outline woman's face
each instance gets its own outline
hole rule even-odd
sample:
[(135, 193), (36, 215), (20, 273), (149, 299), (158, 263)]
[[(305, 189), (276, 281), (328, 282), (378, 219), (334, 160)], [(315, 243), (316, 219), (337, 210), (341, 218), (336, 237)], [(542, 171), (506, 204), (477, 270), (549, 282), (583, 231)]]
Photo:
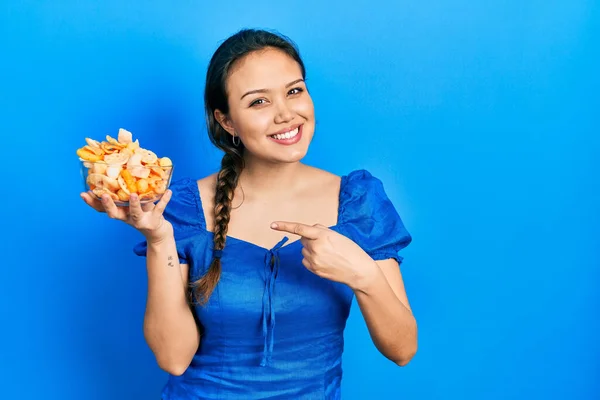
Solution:
[(243, 143), (249, 156), (276, 163), (284, 163), (295, 162), (303, 158), (313, 137), (315, 124), (313, 103), (302, 77), (301, 69), (297, 62), (283, 52), (273, 49), (268, 49), (263, 51), (253, 52), (235, 64), (226, 82), (229, 108), (229, 113), (227, 117), (216, 111), (216, 118), (230, 134), (235, 133)]

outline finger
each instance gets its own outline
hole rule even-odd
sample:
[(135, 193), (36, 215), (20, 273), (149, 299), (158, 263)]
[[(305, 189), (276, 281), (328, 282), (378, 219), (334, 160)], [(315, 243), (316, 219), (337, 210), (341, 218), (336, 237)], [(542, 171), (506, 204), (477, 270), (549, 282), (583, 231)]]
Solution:
[(276, 221), (271, 224), (271, 228), (275, 230), (288, 232), (310, 239), (317, 239), (321, 233), (323, 229), (317, 227), (299, 223), (290, 222)]
[(129, 205), (129, 215), (132, 222), (136, 223), (140, 221), (142, 217), (144, 212), (142, 208), (140, 202), (139, 197), (136, 193), (132, 193), (130, 194)]
[(107, 213), (110, 218), (122, 220), (126, 219), (126, 212), (122, 209), (116, 206), (116, 205), (110, 196), (104, 193), (101, 198), (102, 198), (102, 203)]
[(303, 247), (301, 251), (302, 256), (307, 259), (310, 259), (312, 255), (312, 253), (305, 247)]
[(314, 243), (313, 239), (305, 238), (306, 237), (301, 237), (300, 241), (303, 247), (312, 252), (313, 251), (312, 246), (313, 242)]
[(302, 261), (302, 263), (307, 269), (312, 271), (312, 266), (310, 262), (306, 259), (304, 258)]
[(168, 189), (165, 192), (161, 198), (157, 203), (154, 208), (153, 213), (157, 216), (158, 216), (162, 215), (167, 205), (171, 198), (172, 192), (172, 191)]
[(80, 196), (88, 206), (92, 207), (94, 209), (99, 212), (105, 212), (105, 209), (101, 201), (86, 192), (82, 192)]

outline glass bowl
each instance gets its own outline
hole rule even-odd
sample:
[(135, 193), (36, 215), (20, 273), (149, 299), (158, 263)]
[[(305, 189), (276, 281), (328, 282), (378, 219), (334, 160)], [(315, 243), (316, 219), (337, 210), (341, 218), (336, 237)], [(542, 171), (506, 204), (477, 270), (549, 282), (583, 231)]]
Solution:
[(111, 197), (117, 206), (128, 206), (131, 193), (137, 193), (141, 204), (156, 202), (160, 199), (170, 185), (173, 169), (173, 164), (161, 166), (157, 164), (147, 165), (142, 164), (134, 165), (126, 163), (109, 163), (105, 161), (89, 161), (80, 158), (80, 169), (85, 191), (100, 200), (102, 195), (106, 193)]

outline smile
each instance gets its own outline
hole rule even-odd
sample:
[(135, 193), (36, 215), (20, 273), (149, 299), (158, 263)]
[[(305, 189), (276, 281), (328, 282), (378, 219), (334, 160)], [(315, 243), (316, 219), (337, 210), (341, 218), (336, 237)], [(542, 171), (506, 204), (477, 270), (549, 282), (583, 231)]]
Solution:
[(287, 145), (291, 145), (297, 143), (301, 139), (302, 135), (302, 131), (303, 125), (298, 125), (298, 126), (276, 134), (268, 136), (271, 140), (277, 143)]
[(282, 133), (269, 136), (271, 137), (280, 140), (289, 139), (294, 138), (299, 132), (299, 127), (296, 127), (295, 129)]

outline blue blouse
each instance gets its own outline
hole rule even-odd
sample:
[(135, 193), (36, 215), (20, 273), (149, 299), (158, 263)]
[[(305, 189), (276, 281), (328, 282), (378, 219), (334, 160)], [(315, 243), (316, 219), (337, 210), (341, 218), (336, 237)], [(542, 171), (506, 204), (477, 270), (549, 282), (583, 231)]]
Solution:
[[(296, 240), (286, 245), (287, 237), (268, 249), (234, 237), (228, 237), (221, 259), (222, 269), (220, 281), (206, 305), (193, 307), (202, 332), (200, 345), (188, 369), (180, 376), (170, 375), (162, 394), (162, 400), (215, 399), (341, 399), (343, 334), (354, 293), (348, 286), (324, 279), (310, 272), (302, 265), (301, 242)], [(381, 181), (365, 170), (357, 170), (342, 176), (339, 200), (338, 221), (331, 229), (353, 240), (375, 260), (396, 259), (400, 264), (402, 257), (397, 253), (411, 242), (411, 237), (396, 210), (384, 191)], [(206, 273), (212, 259), (213, 234), (207, 230), (201, 200), (196, 181), (186, 177), (173, 182), (170, 187), (173, 195), (164, 212), (164, 217), (172, 223), (180, 262), (189, 264), (191, 283)], [(140, 242), (133, 249), (137, 255), (146, 256), (146, 242)]]

